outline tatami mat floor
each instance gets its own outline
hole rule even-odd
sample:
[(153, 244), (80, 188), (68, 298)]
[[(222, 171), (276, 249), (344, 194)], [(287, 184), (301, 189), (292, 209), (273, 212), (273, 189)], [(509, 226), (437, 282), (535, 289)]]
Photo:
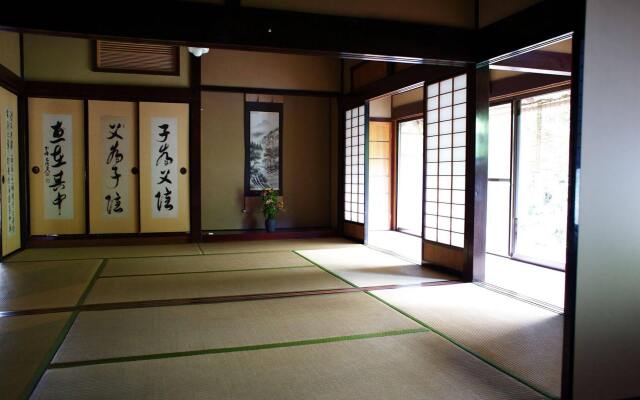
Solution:
[[(529, 351), (556, 339), (553, 325), (542, 338), (530, 341), (535, 317), (515, 318), (507, 327), (501, 316), (468, 320), (454, 312), (449, 320), (431, 299), (448, 288), (465, 287), (447, 276), (336, 237), (323, 239), (214, 243), (187, 245), (36, 249), (24, 251), (0, 267), (0, 391), (4, 398), (71, 399), (178, 399), (387, 399), (392, 398), (533, 399), (555, 394), (554, 370), (534, 377), (539, 371), (517, 357), (518, 345)], [(504, 352), (497, 336), (492, 348), (487, 343), (492, 326), (521, 340), (508, 342)], [(486, 302), (486, 293), (470, 293), (487, 304), (519, 302), (506, 296)], [(537, 313), (508, 304), (509, 313)], [(473, 310), (491, 313), (478, 304)], [(515, 357), (516, 361), (506, 362), (504, 357)], [(414, 294), (425, 303), (412, 301)]]

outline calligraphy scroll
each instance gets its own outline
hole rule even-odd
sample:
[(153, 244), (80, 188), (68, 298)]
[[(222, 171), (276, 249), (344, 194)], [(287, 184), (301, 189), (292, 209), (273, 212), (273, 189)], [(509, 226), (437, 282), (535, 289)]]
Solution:
[(14, 112), (11, 108), (7, 107), (3, 112), (5, 123), (3, 127), (4, 140), (2, 152), (5, 158), (4, 170), (2, 174), (6, 179), (3, 196), (3, 202), (5, 203), (6, 211), (5, 217), (6, 225), (6, 234), (10, 237), (15, 236), (17, 231), (16, 194), (16, 173), (17, 169), (16, 150), (17, 143), (14, 139), (14, 127), (15, 121)]
[(180, 103), (140, 102), (139, 106), (140, 146), (140, 232), (189, 232), (189, 105)]
[(49, 219), (70, 219), (74, 218), (73, 195), (73, 128), (71, 115), (55, 114), (44, 114), (42, 118), (42, 145), (43, 167), (42, 172), (44, 176), (43, 183), (44, 203), (44, 218)]
[(177, 152), (178, 144), (178, 122), (176, 118), (157, 118), (151, 118), (150, 129), (151, 134), (150, 141), (151, 154), (150, 161), (150, 174), (152, 193), (151, 202), (152, 218), (175, 218), (178, 214), (179, 207), (178, 164), (178, 156)]
[(103, 117), (101, 120), (103, 143), (103, 206), (101, 207), (103, 216), (110, 218), (124, 217), (128, 215), (130, 211), (129, 194), (129, 188), (128, 181), (130, 176), (130, 172), (126, 167), (131, 163), (127, 161), (132, 154), (128, 154), (129, 143), (132, 139), (127, 118), (121, 117)]
[(86, 232), (85, 202), (84, 127), (84, 102), (79, 100), (28, 98), (29, 139), (29, 167), (30, 233), (34, 235), (67, 234), (78, 234)]
[(138, 214), (138, 177), (137, 173), (138, 161), (137, 146), (138, 148), (137, 108), (136, 103), (128, 102), (90, 100), (88, 105), (89, 121), (89, 185), (90, 233), (133, 233), (139, 231)]
[(17, 96), (7, 90), (0, 88), (0, 151), (1, 159), (0, 166), (1, 170), (0, 175), (5, 178), (2, 182), (2, 215), (0, 219), (2, 223), (2, 255), (8, 254), (21, 247), (20, 228), (20, 202), (19, 179), (19, 153)]

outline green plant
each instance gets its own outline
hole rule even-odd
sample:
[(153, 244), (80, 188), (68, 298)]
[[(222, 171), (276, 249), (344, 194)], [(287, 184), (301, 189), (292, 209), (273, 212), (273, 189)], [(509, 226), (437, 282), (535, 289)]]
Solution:
[(285, 209), (283, 200), (278, 199), (277, 191), (271, 188), (266, 188), (268, 189), (263, 190), (261, 194), (263, 212), (265, 219), (270, 219), (276, 217), (279, 211), (283, 211)]

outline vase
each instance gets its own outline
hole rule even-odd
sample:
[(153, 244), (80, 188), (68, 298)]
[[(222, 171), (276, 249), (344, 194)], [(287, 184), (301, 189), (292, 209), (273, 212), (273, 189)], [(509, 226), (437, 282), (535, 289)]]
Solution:
[(265, 219), (265, 227), (267, 232), (275, 232), (276, 228), (276, 219), (274, 218), (269, 218)]

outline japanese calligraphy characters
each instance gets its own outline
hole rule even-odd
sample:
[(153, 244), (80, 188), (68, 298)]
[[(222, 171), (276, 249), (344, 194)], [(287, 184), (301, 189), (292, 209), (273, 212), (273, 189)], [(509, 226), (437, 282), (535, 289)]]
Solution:
[(71, 115), (57, 115), (44, 113), (42, 120), (42, 142), (43, 168), (44, 218), (49, 219), (72, 219), (74, 215), (73, 196), (73, 128)]
[(13, 236), (17, 233), (16, 222), (16, 216), (17, 212), (16, 207), (16, 176), (17, 166), (16, 151), (17, 143), (14, 138), (14, 132), (15, 122), (14, 111), (8, 107), (3, 110), (4, 124), (1, 129), (4, 135), (4, 142), (3, 155), (5, 159), (5, 170), (2, 174), (6, 176), (6, 183), (4, 189), (3, 198), (6, 208), (6, 213), (5, 218), (7, 228), (5, 233), (9, 236)]
[(151, 119), (150, 134), (150, 146), (151, 150), (150, 163), (151, 172), (150, 176), (151, 180), (151, 198), (152, 216), (155, 218), (175, 218), (178, 214), (178, 154), (177, 150), (178, 142), (178, 120), (175, 118), (161, 118), (155, 117)]
[(130, 147), (129, 142), (132, 140), (130, 128), (129, 119), (125, 117), (103, 116), (100, 121), (103, 147), (103, 158), (102, 163), (103, 175), (102, 179), (103, 185), (103, 200), (102, 215), (105, 217), (123, 217), (129, 215), (129, 183), (130, 175), (128, 169), (130, 163), (129, 158), (133, 156), (127, 152)]

